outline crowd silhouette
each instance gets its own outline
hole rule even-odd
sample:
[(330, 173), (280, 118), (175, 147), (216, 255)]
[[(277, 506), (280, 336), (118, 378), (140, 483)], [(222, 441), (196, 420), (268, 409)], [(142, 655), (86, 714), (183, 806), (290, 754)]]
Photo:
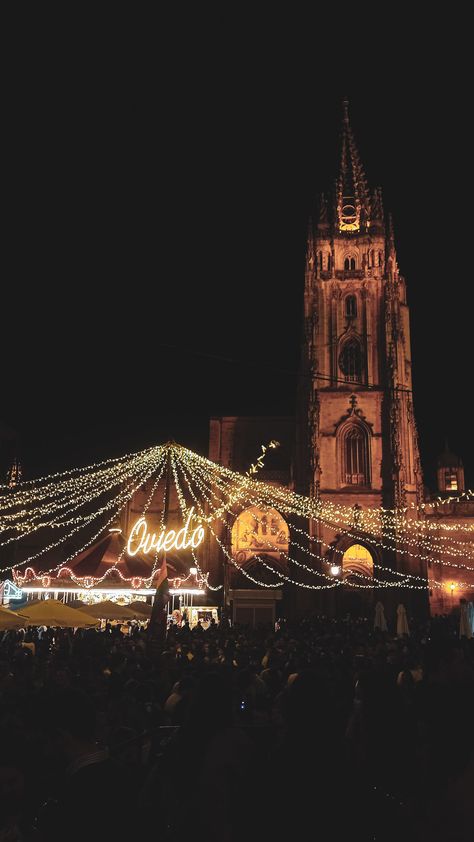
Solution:
[(145, 630), (137, 625), (125, 636), (122, 628), (108, 625), (104, 631), (43, 629), (0, 632), (0, 842), (125, 839), (175, 840), (188, 834), (209, 840), (288, 840), (303, 832), (315, 839), (395, 840), (448, 839), (452, 842), (473, 838), (468, 802), (474, 781), (474, 640), (459, 637), (459, 622), (443, 616), (418, 624), (410, 617), (410, 636), (400, 637), (375, 629), (368, 619), (312, 617), (293, 623), (280, 620), (276, 629), (232, 626), (225, 620), (208, 628), (171, 627), (161, 647), (150, 649)]

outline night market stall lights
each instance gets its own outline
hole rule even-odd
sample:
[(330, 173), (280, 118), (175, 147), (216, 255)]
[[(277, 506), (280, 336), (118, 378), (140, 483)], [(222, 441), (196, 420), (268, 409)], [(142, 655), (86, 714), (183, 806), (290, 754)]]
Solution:
[[(202, 571), (196, 553), (205, 540), (216, 541), (225, 560), (235, 570), (260, 588), (279, 588), (285, 583), (314, 591), (341, 587), (430, 589), (443, 587), (430, 571), (431, 562), (454, 569), (450, 589), (474, 587), (462, 578), (474, 570), (474, 527), (461, 524), (432, 523), (424, 518), (424, 507), (396, 509), (350, 507), (297, 494), (287, 488), (271, 485), (221, 466), (173, 442), (122, 457), (21, 483), (14, 487), (0, 486), (0, 547), (14, 557), (2, 565), (3, 578), (13, 577), (14, 583), (28, 593), (41, 591), (69, 593), (89, 592), (96, 597), (120, 593), (148, 596), (155, 592), (154, 581), (168, 552), (185, 550), (193, 560), (190, 573), (170, 580), (176, 593), (200, 595), (223, 588), (221, 584), (209, 581), (209, 574)], [(373, 571), (347, 559), (347, 552), (333, 547), (327, 558), (323, 553), (331, 546), (319, 540), (320, 554), (314, 550), (315, 527), (319, 524), (355, 541), (361, 537), (367, 546), (399, 553), (428, 563), (428, 577), (397, 571), (374, 560)], [(232, 523), (245, 510), (261, 528), (260, 552), (253, 555), (275, 581), (262, 581), (237, 562), (232, 541)], [(291, 548), (279, 553), (290, 565), (283, 566), (275, 562), (275, 540), (267, 531), (266, 514), (269, 510), (291, 519)], [(116, 523), (133, 497), (150, 488), (139, 517), (124, 540)], [(168, 529), (165, 512), (170, 483), (175, 487), (183, 524), (179, 529)], [(108, 541), (97, 575), (81, 575), (78, 563)], [(146, 514), (161, 485), (165, 485), (159, 530), (149, 527)], [(74, 550), (58, 562), (58, 554), (74, 540)], [(314, 582), (295, 577), (298, 569), (315, 577)], [(341, 553), (341, 563), (334, 562), (334, 553)], [(474, 495), (469, 491), (462, 499), (472, 499)], [(441, 499), (432, 506), (443, 505)]]

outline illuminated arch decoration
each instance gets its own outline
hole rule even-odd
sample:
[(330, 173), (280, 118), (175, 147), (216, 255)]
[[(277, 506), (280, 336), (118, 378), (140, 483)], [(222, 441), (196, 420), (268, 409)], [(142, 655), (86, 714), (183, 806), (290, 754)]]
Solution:
[(232, 555), (239, 565), (245, 564), (256, 555), (261, 554), (275, 558), (288, 554), (289, 544), (289, 528), (285, 520), (274, 508), (251, 506), (240, 513), (233, 524), (231, 536), (232, 548)]
[(368, 580), (373, 578), (374, 570), (374, 561), (372, 555), (366, 547), (360, 544), (353, 544), (345, 551), (342, 557), (342, 574), (343, 580), (348, 580), (352, 578), (364, 577)]
[(360, 204), (351, 196), (343, 196), (340, 203), (339, 214), (340, 222), (339, 227), (340, 231), (350, 231), (355, 232), (360, 230)]

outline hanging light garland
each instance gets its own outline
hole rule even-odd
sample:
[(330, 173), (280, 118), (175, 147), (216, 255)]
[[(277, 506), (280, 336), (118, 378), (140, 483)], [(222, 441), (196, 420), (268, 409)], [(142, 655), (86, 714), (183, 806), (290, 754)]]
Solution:
[[(398, 543), (380, 540), (368, 533), (364, 533), (364, 540), (375, 547), (401, 553), (408, 555), (414, 559), (438, 563), (437, 548), (430, 547), (437, 551), (434, 559), (432, 554), (416, 553), (406, 549), (405, 539)], [(256, 484), (255, 493), (245, 495), (245, 499), (248, 504), (260, 506), (273, 506), (277, 504), (264, 495), (258, 494), (260, 484)], [(356, 540), (361, 538), (361, 533), (355, 533), (350, 530), (341, 529), (340, 524), (334, 524), (321, 518), (318, 520), (329, 529)], [(231, 514), (234, 507), (239, 504), (237, 499), (238, 495), (227, 493), (229, 503), (222, 505), (218, 515), (225, 513)], [(329, 564), (329, 560), (310, 551), (293, 540), (293, 544), (315, 558)], [(472, 571), (474, 569), (467, 565), (439, 560), (445, 566), (454, 566), (461, 570)], [(321, 539), (317, 540), (330, 551), (343, 555), (344, 550), (337, 548)], [(292, 524), (292, 530), (296, 531), (306, 538), (314, 542), (314, 536)], [(196, 475), (205, 476), (201, 466), (195, 466)], [(210, 487), (219, 485), (219, 481), (214, 478), (208, 480)], [(411, 578), (422, 580), (425, 578), (410, 573)], [(390, 568), (377, 565), (382, 570), (393, 572)], [(293, 513), (290, 507), (289, 514)], [(213, 515), (217, 514), (215, 509)]]
[(112, 514), (105, 524), (101, 525), (97, 532), (78, 549), (73, 552), (70, 556), (46, 572), (50, 573), (67, 563), (93, 543), (96, 538), (110, 525), (135, 493), (147, 480), (153, 474), (164, 457), (164, 454), (154, 454), (152, 459), (146, 459), (146, 467), (142, 467), (138, 477), (134, 475), (121, 491), (102, 506), (83, 519), (80, 523), (60, 538), (42, 547), (35, 553), (8, 566), (4, 566), (2, 570), (11, 570), (29, 564), (46, 553), (56, 548), (70, 539), (76, 533), (112, 509)]
[[(474, 526), (464, 523), (446, 523), (429, 520), (429, 509), (474, 500), (474, 492), (468, 491), (458, 497), (401, 509), (369, 508), (359, 509), (325, 500), (306, 497), (284, 487), (271, 485), (252, 478), (263, 466), (267, 450), (279, 445), (272, 439), (244, 476), (175, 444), (150, 448), (140, 452), (28, 481), (12, 487), (0, 485), (0, 547), (22, 543), (25, 537), (40, 536), (48, 530), (59, 530), (62, 534), (19, 561), (1, 568), (6, 571), (26, 567), (25, 574), (35, 573), (30, 564), (101, 520), (98, 530), (63, 561), (40, 574), (47, 576), (60, 569), (80, 581), (65, 565), (91, 545), (124, 508), (137, 490), (153, 477), (151, 490), (143, 507), (144, 517), (161, 482), (165, 466), (169, 458), (182, 516), (187, 517), (192, 509), (185, 500), (188, 495), (193, 502), (195, 522), (206, 526), (228, 562), (248, 579), (262, 587), (280, 587), (283, 582), (316, 590), (339, 587), (343, 581), (314, 567), (314, 562), (325, 565), (334, 564), (334, 554), (344, 555), (344, 550), (315, 535), (319, 527), (351, 540), (361, 540), (379, 550), (387, 550), (418, 561), (468, 572), (474, 571), (464, 560), (474, 558)], [(300, 582), (269, 564), (269, 557), (253, 557), (278, 579), (275, 583), (260, 582), (237, 563), (213, 525), (219, 522), (226, 531), (231, 542), (229, 520), (250, 506), (272, 508), (291, 518), (292, 546), (312, 562), (313, 566), (287, 553), (283, 554), (286, 561), (323, 580), (323, 585)], [(443, 587), (443, 583), (422, 576), (394, 570), (374, 560), (374, 569), (392, 578), (386, 579), (351, 571), (360, 582), (344, 580), (344, 584), (353, 587), (408, 587), (417, 589)], [(97, 582), (116, 572), (124, 582), (129, 580), (118, 567), (126, 550), (124, 546), (115, 564)], [(193, 549), (192, 554), (199, 577), (212, 590), (222, 589), (222, 585), (212, 586), (201, 569)], [(155, 553), (151, 576), (144, 580), (151, 582), (159, 563), (159, 554)], [(308, 521), (309, 529), (303, 529), (293, 522), (295, 517)], [(315, 544), (329, 552), (330, 558), (314, 551)], [(262, 540), (263, 547), (272, 553), (271, 541)], [(464, 581), (455, 586), (474, 587)], [(415, 513), (422, 511), (424, 519), (420, 520)], [(258, 516), (252, 513), (256, 523), (261, 523)], [(161, 521), (164, 529), (162, 508)]]
[(258, 471), (264, 467), (264, 460), (265, 454), (268, 449), (274, 449), (280, 446), (280, 442), (275, 440), (271, 440), (267, 446), (261, 444), (261, 452), (256, 461), (256, 463), (252, 463), (250, 467), (246, 473), (249, 477), (255, 475)]
[[(195, 465), (199, 464), (215, 478), (219, 476), (226, 478), (231, 485), (242, 491), (258, 484), (260, 493), (279, 503), (274, 505), (285, 506), (287, 511), (304, 518), (309, 518), (316, 521), (325, 516), (341, 527), (349, 525), (354, 517), (354, 508), (329, 501), (305, 497), (282, 487), (271, 486), (262, 482), (256, 482), (229, 469), (211, 462), (207, 459), (182, 448), (183, 452), (181, 458)], [(441, 529), (449, 532), (460, 531), (474, 535), (474, 525), (466, 525), (461, 523), (449, 524), (438, 523), (434, 524), (426, 520), (420, 521), (404, 517), (407, 510), (387, 509), (378, 507), (360, 510), (361, 526), (368, 532), (378, 532), (390, 530), (411, 531), (418, 530), (423, 536), (426, 530), (431, 531)]]
[[(305, 565), (293, 558), (286, 556), (288, 560), (311, 573), (329, 581), (330, 585), (314, 585), (295, 580), (282, 572), (270, 566), (265, 559), (258, 555), (254, 556), (255, 561), (259, 561), (264, 567), (281, 579), (297, 586), (313, 590), (324, 590), (338, 587), (342, 584), (340, 580), (335, 580), (333, 576), (329, 576), (321, 571), (317, 571)], [(247, 571), (237, 563), (211, 527), (211, 532), (223, 552), (232, 565), (242, 573), (247, 576)], [(375, 580), (371, 577), (351, 571), (353, 575), (363, 579), (370, 579), (371, 584), (366, 587), (381, 586), (391, 586), (392, 583)], [(189, 490), (197, 505), (200, 506), (199, 500), (194, 493), (185, 471), (183, 469), (183, 474)], [(278, 587), (281, 583), (272, 584), (264, 583), (248, 575), (251, 580), (263, 587)], [(204, 497), (210, 502), (202, 486), (200, 486), (200, 490)], [(223, 521), (225, 527), (230, 533), (230, 528), (227, 522)], [(178, 492), (184, 501), (184, 498), (181, 491)], [(176, 478), (177, 488), (179, 488), (179, 482)], [(355, 582), (352, 586), (356, 587), (358, 586)]]
[[(426, 578), (418, 575), (400, 572), (374, 562), (374, 567), (401, 578), (401, 582), (382, 580), (372, 576), (359, 573), (351, 569), (346, 570), (350, 575), (362, 579), (368, 580), (370, 584), (363, 587), (381, 587), (404, 586), (410, 587), (414, 581), (422, 582), (418, 585), (412, 585), (416, 589), (423, 589), (427, 588)], [(312, 574), (334, 582), (334, 575), (330, 576), (303, 563), (297, 559), (287, 554), (280, 553), (290, 562)], [(333, 565), (330, 560), (313, 552), (308, 548), (293, 540), (292, 544), (311, 557), (328, 565)], [(268, 569), (284, 578), (284, 575), (270, 567), (266, 561), (258, 555), (254, 555), (255, 560), (259, 561)], [(203, 484), (197, 482), (200, 492), (210, 505), (210, 499)], [(251, 498), (249, 502), (258, 507), (268, 505), (259, 499)], [(274, 545), (260, 537), (260, 542), (267, 545), (269, 551), (274, 551)], [(432, 579), (430, 586), (436, 588), (441, 588), (443, 584)], [(309, 534), (298, 528), (292, 524), (292, 530), (296, 529), (307, 538), (310, 538)], [(250, 513), (256, 522), (263, 526), (263, 522), (254, 513)], [(345, 579), (343, 583), (357, 588), (357, 583), (349, 582)], [(211, 484), (207, 490), (212, 496), (216, 497)], [(227, 522), (223, 521), (226, 528), (230, 533), (230, 528)], [(299, 584), (303, 587), (303, 583), (297, 583), (293, 580), (287, 579), (294, 584)], [(194, 499), (198, 500), (189, 485), (189, 489), (193, 495)], [(235, 512), (229, 509), (229, 513), (235, 516)], [(468, 583), (458, 583), (465, 586), (469, 587)], [(241, 511), (245, 510), (244, 506), (240, 504)], [(337, 551), (344, 555), (343, 550)], [(325, 545), (332, 550), (335, 548)], [(193, 480), (197, 479), (194, 473)], [(238, 569), (243, 570), (237, 565)]]

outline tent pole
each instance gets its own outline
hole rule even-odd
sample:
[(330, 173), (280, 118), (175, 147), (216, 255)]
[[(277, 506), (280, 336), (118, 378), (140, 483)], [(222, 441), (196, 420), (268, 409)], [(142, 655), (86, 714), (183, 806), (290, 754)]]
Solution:
[[(167, 582), (167, 576), (165, 580), (160, 582), (155, 593), (150, 620), (147, 632), (150, 640), (162, 641), (166, 638), (167, 624), (167, 605), (169, 597)], [(164, 502), (163, 521), (165, 531), (168, 525), (169, 504), (171, 473), (171, 454), (170, 443), (167, 444), (167, 456), (166, 479)], [(166, 568), (167, 554), (164, 550), (160, 569)]]

